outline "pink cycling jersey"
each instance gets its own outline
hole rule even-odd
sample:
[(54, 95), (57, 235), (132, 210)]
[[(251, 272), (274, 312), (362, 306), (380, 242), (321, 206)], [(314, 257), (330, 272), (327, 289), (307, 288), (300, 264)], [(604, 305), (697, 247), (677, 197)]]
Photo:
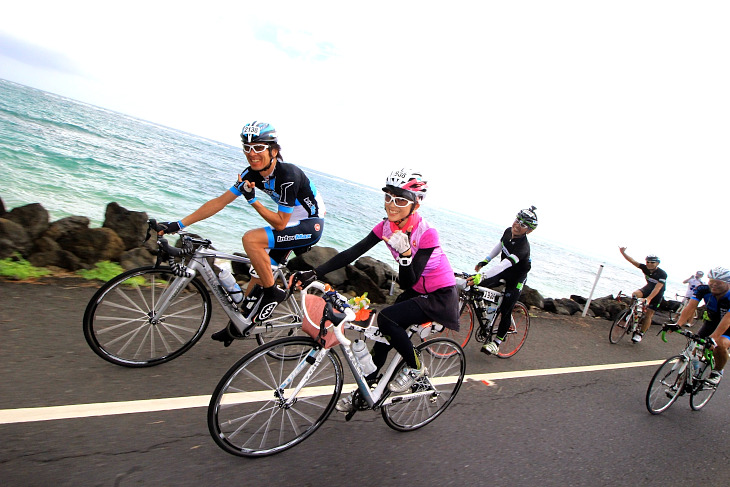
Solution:
[[(414, 213), (409, 224), (413, 229), (410, 235), (410, 243), (413, 257), (417, 253), (419, 248), (434, 248), (429, 260), (420, 278), (412, 288), (419, 293), (429, 293), (441, 288), (455, 285), (455, 280), (452, 268), (446, 256), (441, 247), (437, 231), (428, 224), (418, 213)], [(384, 220), (373, 227), (373, 233), (381, 239), (385, 236), (389, 238), (394, 232), (393, 226), (388, 220)], [(387, 246), (393, 256), (397, 260), (399, 256), (397, 252), (389, 246)]]

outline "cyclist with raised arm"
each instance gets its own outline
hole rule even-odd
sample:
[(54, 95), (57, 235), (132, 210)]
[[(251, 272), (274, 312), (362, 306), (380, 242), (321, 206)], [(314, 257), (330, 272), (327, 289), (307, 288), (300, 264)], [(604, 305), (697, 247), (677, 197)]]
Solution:
[[(275, 285), (271, 265), (276, 265), (284, 261), (291, 251), (301, 254), (321, 239), (324, 223), (325, 206), (321, 196), (304, 172), (295, 165), (284, 162), (275, 129), (268, 123), (255, 121), (244, 125), (241, 134), (244, 154), (249, 165), (238, 177), (236, 182), (223, 194), (205, 203), (193, 213), (175, 222), (165, 222), (161, 224), (164, 233), (175, 233), (188, 226), (212, 216), (243, 195), (254, 210), (267, 222), (268, 226), (247, 231), (242, 238), (244, 250), (251, 261), (253, 270), (247, 293), (259, 282), (263, 288), (263, 292), (255, 321), (263, 321), (269, 318), (275, 307), (286, 298), (286, 292)], [(213, 339), (223, 342), (226, 347), (233, 341), (233, 328), (229, 326), (212, 335)], [(256, 196), (257, 189), (270, 197), (278, 206), (277, 211), (268, 210)]]
[[(307, 285), (317, 278), (349, 264), (383, 240), (399, 266), (399, 284), (405, 291), (399, 295), (394, 304), (381, 310), (377, 316), (377, 327), (390, 344), (376, 342), (371, 353), (377, 370), (365, 378), (371, 383), (377, 379), (379, 369), (385, 364), (389, 350), (393, 347), (403, 358), (406, 364), (388, 386), (392, 392), (400, 393), (408, 390), (415, 381), (427, 373), (406, 331), (410, 325), (436, 321), (448, 328), (458, 330), (458, 297), (453, 270), (441, 247), (438, 234), (417, 212), (426, 194), (427, 184), (420, 172), (409, 169), (397, 169), (388, 176), (384, 188), (386, 218), (375, 225), (365, 238), (313, 270), (299, 272), (294, 275), (292, 281), (296, 284)], [(337, 411), (350, 412), (356, 407), (352, 404), (353, 393), (340, 399), (336, 405)]]
[[(530, 247), (527, 237), (538, 225), (538, 219), (535, 212), (536, 206), (530, 208), (519, 211), (512, 225), (505, 230), (500, 240), (487, 257), (476, 265), (474, 270), (479, 272), (468, 280), (468, 284), (492, 287), (499, 285), (501, 281), (505, 281), (504, 297), (499, 310), (501, 317), (496, 337), (494, 341), (484, 344), (479, 351), (489, 355), (496, 355), (509, 330), (512, 311), (518, 300), (531, 268)], [(499, 263), (484, 271), (480, 270), (499, 255), (501, 257)]]
[(646, 257), (646, 264), (640, 263), (625, 253), (627, 247), (619, 247), (620, 252), (625, 259), (643, 272), (647, 283), (644, 287), (633, 292), (632, 296), (645, 299), (647, 304), (642, 324), (640, 330), (635, 331), (632, 337), (632, 343), (640, 343), (644, 334), (649, 328), (652, 322), (653, 315), (658, 308), (662, 301), (666, 286), (667, 274), (665, 271), (658, 267), (660, 260), (656, 255), (651, 254)]
[(728, 359), (728, 351), (730, 347), (730, 314), (726, 312), (730, 307), (730, 271), (722, 267), (716, 267), (709, 272), (709, 280), (707, 285), (703, 284), (697, 287), (689, 302), (678, 318), (676, 325), (681, 326), (688, 324), (694, 316), (700, 301), (705, 301), (705, 312), (703, 316), (703, 324), (697, 334), (703, 338), (709, 338), (714, 341), (715, 368), (711, 373), (707, 380), (715, 384), (719, 382)]

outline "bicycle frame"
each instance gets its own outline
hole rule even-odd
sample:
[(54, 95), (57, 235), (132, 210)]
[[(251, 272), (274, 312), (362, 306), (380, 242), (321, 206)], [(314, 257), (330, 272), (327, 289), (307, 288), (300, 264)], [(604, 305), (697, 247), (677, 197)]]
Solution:
[[(692, 361), (692, 357), (697, 355), (698, 343), (687, 336), (688, 344), (680, 353), (684, 358), (679, 366), (678, 373), (680, 375), (684, 373), (687, 367)], [(713, 351), (702, 345), (701, 350), (703, 359), (709, 364), (709, 370), (714, 369), (715, 365), (714, 355)], [(690, 371), (690, 373), (684, 374), (686, 386), (692, 388), (695, 382), (694, 371)], [(662, 330), (662, 340), (667, 343), (666, 334), (666, 330)]]
[[(198, 275), (206, 282), (209, 289), (240, 334), (246, 336), (253, 334), (265, 333), (272, 329), (297, 327), (301, 323), (273, 324), (264, 323), (253, 327), (253, 320), (243, 315), (235, 302), (219, 283), (218, 278), (208, 259), (219, 259), (246, 264), (251, 264), (249, 257), (239, 256), (214, 250), (201, 245), (197, 248), (181, 271), (182, 276), (175, 279), (170, 287), (162, 294), (154, 311), (153, 319), (164, 313), (168, 305), (177, 295), (183, 289)], [(281, 280), (285, 290), (289, 290), (287, 281), (280, 266), (271, 265), (275, 281)], [(250, 317), (254, 317), (260, 303), (260, 300), (249, 314)], [(288, 301), (297, 307), (296, 312), (301, 317), (301, 312), (295, 299), (290, 301)], [(181, 231), (182, 236), (186, 235)]]
[[(387, 366), (383, 375), (376, 388), (371, 391), (367, 383), (364, 373), (351, 348), (351, 341), (345, 337), (342, 331), (343, 327), (363, 333), (365, 337), (381, 343), (388, 343), (375, 324), (372, 315), (367, 327), (359, 326), (353, 323), (355, 316), (354, 312), (349, 308), (345, 308), (345, 318), (331, 329), (335, 334), (338, 340), (340, 349), (354, 377), (363, 398), (371, 409), (382, 407), (395, 402), (405, 401), (421, 396), (434, 394), (433, 390), (423, 391), (390, 397), (386, 394), (386, 389), (401, 360), (400, 355), (395, 354)], [(298, 365), (280, 386), (280, 390), (284, 390), (302, 371), (310, 363), (310, 368), (301, 380), (298, 386), (292, 390), (292, 394), (286, 404), (293, 404), (297, 399), (297, 394), (315, 372), (320, 363), (331, 350), (323, 347), (317, 351), (313, 351), (303, 360)], [(315, 281), (302, 291), (302, 298), (301, 309), (306, 313), (305, 297), (308, 289), (313, 288), (325, 292), (325, 286)], [(413, 325), (407, 330), (410, 337), (416, 332), (421, 325)], [(346, 303), (346, 298), (337, 293), (338, 298)]]
[[(465, 300), (465, 304), (471, 306), (479, 324), (479, 330), (483, 331), (488, 342), (495, 333), (493, 327), (504, 297), (503, 293), (487, 288), (476, 288), (475, 292), (469, 293), (469, 295)], [(478, 301), (483, 303), (485, 308), (492, 307), (496, 307), (495, 311), (489, 314), (486, 322), (478, 310), (484, 309), (477, 306)]]
[[(645, 298), (637, 298), (632, 296), (632, 302), (630, 306), (630, 312), (628, 317), (632, 322), (634, 326), (638, 325), (642, 320), (644, 316), (645, 304)], [(619, 299), (621, 296), (619, 294)]]

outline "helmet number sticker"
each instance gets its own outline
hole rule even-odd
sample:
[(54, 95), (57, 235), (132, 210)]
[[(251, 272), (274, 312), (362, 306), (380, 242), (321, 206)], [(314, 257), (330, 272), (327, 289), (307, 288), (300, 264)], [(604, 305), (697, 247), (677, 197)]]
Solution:
[(250, 135), (259, 136), (260, 134), (261, 127), (259, 126), (254, 126), (248, 125), (243, 128), (242, 135)]

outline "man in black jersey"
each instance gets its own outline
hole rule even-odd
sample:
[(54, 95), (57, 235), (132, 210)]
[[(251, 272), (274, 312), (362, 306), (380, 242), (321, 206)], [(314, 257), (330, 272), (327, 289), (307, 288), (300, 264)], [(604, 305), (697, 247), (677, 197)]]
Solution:
[(487, 257), (476, 265), (475, 271), (479, 271), (497, 256), (501, 254), (501, 261), (487, 270), (475, 275), (468, 280), (469, 285), (481, 285), (487, 287), (493, 287), (499, 285), (501, 280), (505, 281), (504, 297), (499, 310), (501, 318), (495, 340), (482, 346), (481, 352), (490, 355), (496, 355), (500, 345), (506, 336), (511, 324), (511, 313), (519, 297), (531, 267), (530, 246), (527, 237), (537, 226), (538, 222), (535, 212), (536, 207), (532, 205), (529, 209), (521, 210), (510, 228), (506, 229), (499, 243), (495, 246)]
[[(216, 214), (240, 196), (244, 196), (251, 207), (269, 224), (265, 227), (247, 230), (242, 239), (244, 249), (252, 264), (252, 279), (247, 290), (249, 293), (258, 282), (264, 288), (255, 321), (260, 322), (269, 319), (276, 305), (286, 298), (286, 292), (275, 285), (271, 266), (283, 262), (292, 250), (297, 254), (306, 251), (320, 239), (323, 231), (325, 209), (323, 200), (315, 187), (301, 169), (294, 165), (284, 162), (275, 129), (269, 123), (254, 121), (244, 126), (241, 133), (244, 154), (249, 165), (238, 177), (236, 182), (221, 195), (203, 204), (198, 210), (176, 222), (165, 222), (160, 224), (164, 233), (175, 233), (192, 224)], [(233, 341), (232, 333), (235, 329), (228, 327), (213, 334), (212, 339), (222, 341), (226, 347)], [(272, 199), (277, 205), (277, 211), (273, 211), (264, 206), (255, 194), (257, 189)]]
[(631, 295), (637, 298), (645, 298), (647, 303), (646, 310), (640, 331), (636, 331), (632, 338), (632, 343), (640, 343), (644, 334), (649, 328), (652, 322), (653, 315), (658, 308), (662, 301), (665, 290), (667, 277), (667, 273), (658, 267), (660, 260), (656, 255), (647, 255), (645, 264), (640, 263), (625, 253), (626, 247), (619, 247), (620, 251), (623, 257), (633, 265), (642, 271), (646, 280), (646, 286), (633, 292)]

